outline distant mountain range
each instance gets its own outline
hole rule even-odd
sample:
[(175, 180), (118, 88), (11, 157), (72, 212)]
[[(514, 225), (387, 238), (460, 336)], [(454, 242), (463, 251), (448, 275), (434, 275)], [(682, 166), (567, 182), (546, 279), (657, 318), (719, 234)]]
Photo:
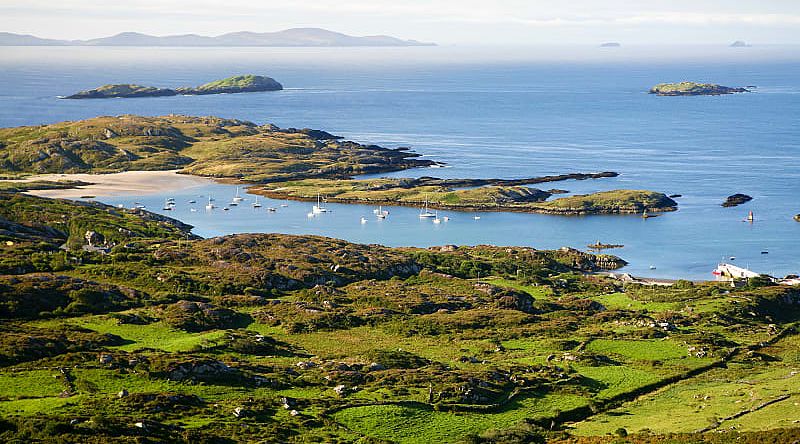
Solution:
[(235, 46), (291, 47), (390, 46), (432, 46), (436, 44), (396, 38), (382, 35), (357, 37), (318, 28), (294, 28), (281, 31), (260, 33), (252, 32), (235, 32), (212, 37), (193, 34), (177, 35), (159, 37), (133, 32), (124, 32), (113, 36), (86, 40), (66, 40), (46, 39), (28, 35), (0, 32), (0, 46), (182, 46), (193, 46), (197, 47), (210, 46), (224, 47)]

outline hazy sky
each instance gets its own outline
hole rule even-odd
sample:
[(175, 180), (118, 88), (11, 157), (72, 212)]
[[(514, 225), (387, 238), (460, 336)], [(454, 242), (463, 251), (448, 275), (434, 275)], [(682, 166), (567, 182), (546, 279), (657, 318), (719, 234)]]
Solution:
[(356, 35), (388, 34), (400, 37), (449, 44), (485, 42), (491, 44), (592, 43), (603, 41), (619, 41), (625, 43), (724, 43), (736, 40), (745, 40), (755, 44), (778, 43), (800, 43), (800, 0), (487, 0), (348, 0), (328, 1), (306, 0), (128, 0), (0, 0), (0, 31), (27, 33), (53, 38), (88, 38), (104, 36), (123, 31), (136, 31), (158, 35), (189, 33), (213, 35), (242, 30), (261, 32), (296, 27), (321, 27)]

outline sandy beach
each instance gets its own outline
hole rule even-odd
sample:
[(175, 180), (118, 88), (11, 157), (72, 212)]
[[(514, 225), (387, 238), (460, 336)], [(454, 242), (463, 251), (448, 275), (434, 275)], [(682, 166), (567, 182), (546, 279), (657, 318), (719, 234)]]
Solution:
[(33, 190), (26, 193), (42, 197), (61, 198), (78, 198), (82, 196), (112, 197), (117, 196), (154, 194), (163, 192), (188, 189), (205, 185), (214, 182), (210, 179), (196, 176), (178, 174), (175, 170), (170, 171), (134, 171), (106, 174), (51, 174), (34, 176), (24, 179), (28, 181), (42, 180), (55, 181), (75, 180), (92, 183), (92, 185), (71, 189)]

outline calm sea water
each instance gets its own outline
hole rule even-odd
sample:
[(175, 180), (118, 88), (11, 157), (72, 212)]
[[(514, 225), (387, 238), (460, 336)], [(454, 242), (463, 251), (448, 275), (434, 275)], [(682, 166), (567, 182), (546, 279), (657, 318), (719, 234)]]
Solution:
[[(331, 48), (327, 49), (217, 48), (5, 48), (0, 48), (0, 126), (29, 125), (129, 113), (151, 115), (174, 113), (224, 116), (288, 126), (321, 128), (354, 140), (388, 146), (410, 146), (419, 153), (447, 163), (447, 168), (399, 172), (394, 176), (485, 177), (515, 178), (572, 172), (618, 171), (620, 178), (546, 184), (580, 193), (620, 188), (648, 189), (681, 195), (679, 211), (648, 220), (623, 216), (566, 217), (492, 213), (475, 222), (472, 214), (444, 212), (451, 220), (438, 226), (418, 219), (413, 208), (393, 208), (387, 221), (373, 220), (371, 207), (332, 205), (333, 213), (308, 219), (309, 203), (267, 202), (257, 211), (246, 203), (227, 212), (191, 212), (186, 201), (213, 194), (222, 205), (235, 193), (229, 185), (214, 185), (173, 195), (180, 205), (170, 214), (196, 226), (195, 232), (205, 236), (243, 232), (274, 232), (318, 234), (361, 242), (391, 245), (492, 244), (555, 248), (566, 245), (581, 248), (595, 241), (625, 244), (625, 248), (612, 251), (630, 262), (629, 271), (649, 276), (707, 278), (718, 261), (735, 255), (737, 264), (775, 275), (800, 272), (800, 224), (791, 220), (800, 210), (800, 47), (708, 48)], [(168, 87), (192, 85), (238, 73), (268, 74), (282, 82), (287, 90), (272, 93), (84, 101), (57, 100), (58, 96), (108, 83), (135, 83)], [(661, 98), (644, 93), (655, 82), (684, 80), (707, 81), (732, 86), (757, 85), (756, 93), (717, 97)], [(112, 204), (140, 201), (158, 212), (165, 195), (107, 199)], [(739, 192), (754, 196), (754, 201), (736, 208), (721, 208), (724, 197)], [(751, 209), (757, 220), (752, 224), (741, 222)], [(279, 207), (276, 213), (267, 213), (268, 206)]]

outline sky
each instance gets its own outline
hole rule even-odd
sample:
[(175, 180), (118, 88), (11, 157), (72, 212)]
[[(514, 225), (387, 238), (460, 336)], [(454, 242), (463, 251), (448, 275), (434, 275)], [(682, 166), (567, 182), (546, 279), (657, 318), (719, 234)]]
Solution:
[(30, 34), (48, 38), (82, 39), (106, 36), (125, 31), (135, 31), (155, 35), (194, 34), (215, 35), (238, 31), (268, 32), (295, 27), (320, 27), (355, 35), (371, 35), (384, 34), (447, 45), (456, 44), (520, 45), (529, 44), (577, 44), (616, 41), (628, 44), (716, 44), (742, 40), (755, 44), (800, 44), (800, 0), (489, 0), (343, 0), (329, 1), (307, 0), (122, 0), (0, 0), (0, 31)]

